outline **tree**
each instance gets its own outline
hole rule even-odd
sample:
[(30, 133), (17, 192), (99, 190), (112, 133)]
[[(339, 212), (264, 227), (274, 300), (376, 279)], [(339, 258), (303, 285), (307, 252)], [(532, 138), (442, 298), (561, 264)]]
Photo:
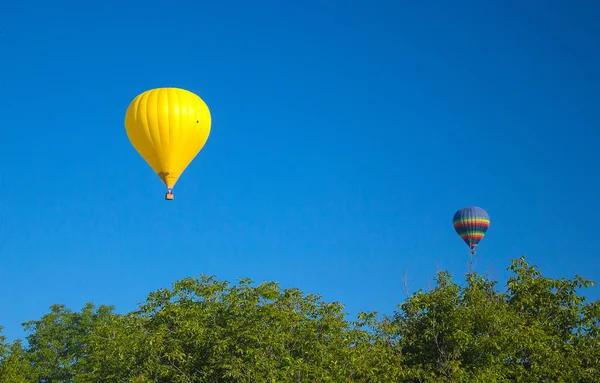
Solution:
[[(154, 382), (290, 382), (305, 381), (337, 382), (352, 374), (352, 364), (349, 356), (351, 339), (349, 323), (344, 319), (341, 304), (323, 302), (319, 296), (301, 293), (298, 289), (281, 290), (276, 283), (264, 283), (252, 288), (250, 280), (244, 279), (236, 286), (204, 276), (199, 279), (188, 278), (175, 283), (172, 290), (160, 290), (151, 294), (139, 310), (97, 330), (92, 337), (93, 346), (104, 357), (93, 366), (103, 380), (127, 370), (129, 377), (144, 376)], [(105, 370), (118, 365), (118, 370)], [(105, 342), (105, 338), (119, 341)]]
[(573, 280), (547, 278), (534, 266), (530, 266), (522, 256), (508, 268), (513, 274), (508, 280), (506, 293), (497, 292), (495, 282), (474, 273), (467, 274), (466, 285), (462, 287), (452, 281), (451, 275), (446, 272), (438, 272), (435, 288), (428, 292), (419, 291), (404, 302), (390, 320), (390, 332), (395, 340), (390, 346), (403, 356), (405, 366), (408, 370), (404, 381), (419, 382), (600, 382), (599, 302), (585, 303), (585, 298), (577, 294), (577, 289), (590, 287), (593, 283), (577, 275)]
[[(19, 339), (9, 344), (4, 336), (0, 335), (0, 379), (0, 383), (27, 383), (31, 381), (28, 378), (30, 371), (30, 367), (26, 360), (26, 354)], [(0, 325), (0, 334), (3, 328)]]
[(414, 292), (390, 316), (362, 312), (355, 321), (348, 321), (340, 303), (323, 301), (319, 295), (304, 293), (297, 289), (281, 289), (277, 283), (267, 282), (256, 285), (247, 278), (234, 285), (207, 275), (175, 282), (171, 288), (153, 291), (138, 309), (126, 314), (116, 314), (111, 306), (86, 305), (79, 313), (56, 304), (41, 319), (25, 323), (28, 345), (24, 346), (18, 340), (9, 344), (0, 335), (0, 382), (23, 383), (75, 383), (118, 382), (156, 383), (345, 382), (381, 383), (396, 382), (600, 382), (600, 301), (588, 302), (578, 291), (594, 284), (581, 277), (554, 279), (546, 277), (522, 258), (513, 261), (509, 268), (512, 274), (502, 292), (495, 281), (472, 272), (467, 274), (464, 285), (457, 284), (447, 271), (438, 272), (432, 290)]

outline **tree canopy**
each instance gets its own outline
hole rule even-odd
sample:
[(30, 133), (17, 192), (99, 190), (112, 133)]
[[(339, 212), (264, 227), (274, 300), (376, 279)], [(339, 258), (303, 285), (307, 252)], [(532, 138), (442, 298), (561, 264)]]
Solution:
[(578, 291), (594, 284), (582, 277), (554, 279), (546, 277), (523, 257), (512, 261), (509, 268), (511, 275), (501, 292), (496, 281), (472, 272), (467, 273), (463, 284), (456, 283), (447, 271), (438, 271), (433, 289), (413, 293), (400, 303), (392, 315), (363, 312), (354, 320), (349, 319), (341, 303), (324, 301), (319, 295), (304, 293), (297, 289), (283, 289), (275, 282), (256, 284), (245, 278), (234, 284), (208, 276), (179, 280), (168, 289), (153, 291), (136, 310), (125, 314), (117, 314), (111, 306), (88, 304), (79, 311), (73, 311), (63, 305), (54, 305), (42, 318), (24, 323), (27, 333), (26, 342), (0, 339), (0, 383), (90, 383), (94, 382), (175, 383), (217, 382), (222, 383), (387, 382), (600, 382), (600, 301), (588, 302)]

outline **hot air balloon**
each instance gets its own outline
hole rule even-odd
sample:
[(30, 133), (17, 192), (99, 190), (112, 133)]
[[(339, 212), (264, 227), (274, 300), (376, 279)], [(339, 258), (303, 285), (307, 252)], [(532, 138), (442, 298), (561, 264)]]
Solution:
[(200, 97), (187, 90), (176, 88), (156, 88), (144, 92), (137, 96), (128, 106), (125, 117), (125, 126), (127, 135), (132, 145), (142, 157), (152, 168), (167, 187), (166, 200), (173, 200), (173, 188), (183, 172), (204, 146), (208, 138), (211, 127), (211, 116), (208, 107)]
[(487, 231), (490, 225), (490, 219), (488, 213), (480, 207), (471, 206), (460, 209), (456, 212), (453, 218), (453, 225), (455, 230), (462, 239), (469, 247), (471, 251), (471, 254), (475, 254), (475, 249)]

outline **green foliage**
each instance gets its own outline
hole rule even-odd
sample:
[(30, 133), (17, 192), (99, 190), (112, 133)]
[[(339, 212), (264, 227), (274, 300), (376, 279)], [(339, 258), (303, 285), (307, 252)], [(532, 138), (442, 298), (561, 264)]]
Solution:
[(41, 319), (23, 324), (28, 332), (26, 347), (19, 341), (8, 343), (0, 335), (0, 383), (79, 383), (112, 382), (163, 383), (220, 382), (224, 383), (293, 382), (594, 382), (600, 381), (600, 301), (588, 302), (577, 292), (594, 284), (581, 277), (554, 279), (544, 277), (538, 269), (521, 258), (513, 261), (509, 269), (512, 273), (503, 292), (498, 291), (496, 282), (471, 272), (462, 287), (446, 272), (439, 272), (431, 291), (418, 291), (401, 303), (393, 316), (380, 316), (376, 313), (361, 313), (355, 322), (347, 320), (342, 304), (325, 302), (317, 295), (303, 293), (297, 289), (281, 289), (277, 283), (254, 284), (246, 278), (235, 285), (206, 276), (178, 281), (170, 288), (152, 292), (138, 309), (126, 314), (115, 314), (112, 307), (87, 304), (80, 312), (74, 312), (61, 305), (54, 305)]
[[(28, 379), (31, 370), (30, 365), (27, 360), (25, 351), (22, 346), (21, 341), (17, 340), (10, 344), (6, 344), (6, 338), (0, 335), (0, 383), (26, 383), (32, 381)], [(0, 327), (0, 332), (2, 331), (2, 327)]]

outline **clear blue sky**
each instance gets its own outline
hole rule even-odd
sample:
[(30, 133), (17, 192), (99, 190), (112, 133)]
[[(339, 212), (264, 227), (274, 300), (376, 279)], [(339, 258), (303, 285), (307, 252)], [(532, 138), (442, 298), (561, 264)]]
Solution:
[[(580, 275), (600, 281), (597, 237), (600, 226), (600, 163), (597, 152), (600, 142), (600, 2), (543, 1), (274, 1), (166, 1), (45, 2), (37, 1), (5, 2), (0, 10), (0, 152), (2, 156), (0, 218), (0, 323), (9, 337), (22, 336), (20, 322), (41, 317), (54, 302), (79, 310), (85, 302), (114, 304), (119, 312), (131, 311), (149, 292), (190, 275), (208, 274), (232, 281), (245, 276), (257, 281), (272, 280), (345, 303), (351, 316), (364, 309), (390, 313), (403, 298), (400, 281), (407, 266), (411, 290), (426, 286), (438, 265), (461, 278), (466, 270), (467, 249), (450, 224), (456, 209), (475, 204), (488, 210), (493, 224), (480, 246), (477, 271), (496, 270), (497, 277), (504, 281), (509, 260), (524, 254), (552, 277)], [(214, 124), (207, 144), (176, 185), (174, 202), (164, 201), (164, 185), (130, 145), (122, 122), (129, 102), (143, 90), (165, 86), (183, 87), (201, 95), (211, 110)], [(588, 295), (600, 297), (597, 287)]]

